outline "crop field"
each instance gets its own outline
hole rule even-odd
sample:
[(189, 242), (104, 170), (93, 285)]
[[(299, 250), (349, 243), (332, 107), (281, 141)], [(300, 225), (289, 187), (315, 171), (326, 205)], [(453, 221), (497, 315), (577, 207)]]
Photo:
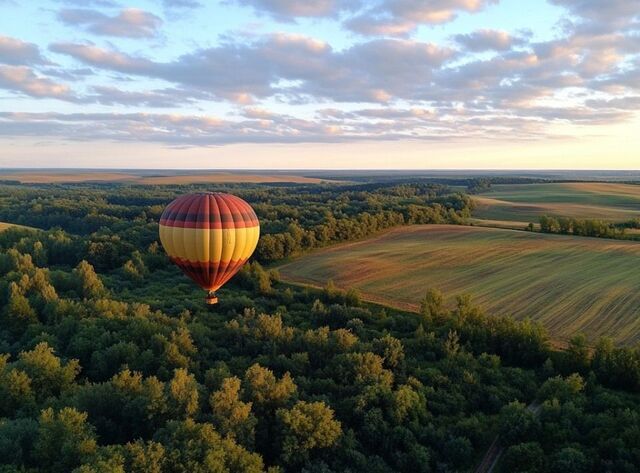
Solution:
[(0, 180), (9, 180), (32, 184), (61, 183), (106, 182), (156, 185), (218, 183), (294, 183), (315, 184), (328, 181), (323, 179), (298, 175), (276, 173), (270, 174), (235, 172), (181, 172), (173, 174), (168, 171), (164, 171), (151, 174), (130, 172), (70, 171), (5, 171), (0, 173)]
[(369, 300), (415, 310), (427, 289), (434, 286), (449, 296), (466, 292), (492, 314), (511, 314), (518, 319), (529, 318), (542, 322), (555, 340), (565, 340), (577, 332), (584, 332), (592, 341), (603, 334), (625, 344), (640, 342), (640, 244), (635, 242), (543, 234), (494, 228), (442, 225), (423, 225), (396, 229), (371, 239), (321, 250), (279, 267), (284, 280), (321, 286), (331, 279), (340, 287), (358, 289)]
[(509, 221), (510, 220), (532, 222), (537, 222), (540, 215), (565, 216), (579, 218), (597, 218), (614, 221), (628, 220), (640, 216), (640, 185), (593, 182), (582, 182), (578, 183), (567, 183), (496, 185), (488, 192), (473, 197), (477, 206), (473, 216), (482, 219)]

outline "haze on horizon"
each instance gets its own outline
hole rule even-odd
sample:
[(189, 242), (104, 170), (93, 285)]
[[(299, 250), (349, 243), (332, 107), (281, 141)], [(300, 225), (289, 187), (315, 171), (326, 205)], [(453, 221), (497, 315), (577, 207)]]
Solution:
[(157, 0), (122, 2), (118, 0), (0, 0), (0, 167), (290, 169), (638, 169), (640, 165), (640, 0), (315, 0)]

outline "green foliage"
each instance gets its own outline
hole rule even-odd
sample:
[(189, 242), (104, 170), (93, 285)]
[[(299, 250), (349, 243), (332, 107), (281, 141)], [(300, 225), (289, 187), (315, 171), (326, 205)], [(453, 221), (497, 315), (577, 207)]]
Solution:
[(210, 398), (210, 402), (214, 420), (214, 424), (221, 433), (239, 439), (241, 443), (251, 445), (253, 442), (255, 425), (257, 421), (251, 413), (252, 402), (245, 403), (241, 401), (239, 395), (241, 380), (236, 377), (231, 377), (224, 380), (220, 389), (212, 394)]
[[(527, 442), (510, 446), (505, 452), (502, 462), (504, 470), (514, 473), (543, 473), (546, 471), (545, 466), (545, 454), (539, 443), (535, 442)], [(566, 470), (565, 473), (567, 473), (572, 470)]]
[(105, 295), (105, 289), (103, 283), (95, 272), (93, 266), (83, 259), (72, 272), (76, 279), (77, 290), (80, 295), (85, 298), (98, 298)]
[(283, 437), (281, 457), (286, 464), (302, 464), (308, 458), (310, 450), (330, 447), (337, 442), (342, 432), (340, 422), (334, 419), (334, 412), (322, 402), (311, 402), (299, 401), (290, 409), (279, 409), (276, 413), (277, 419), (282, 425), (282, 433)]
[(523, 441), (529, 438), (534, 437), (539, 428), (537, 419), (533, 413), (529, 410), (525, 404), (515, 401), (503, 407), (500, 413), (500, 434), (502, 441), (507, 445), (512, 445)]
[(193, 416), (198, 409), (198, 401), (199, 397), (197, 381), (193, 375), (188, 373), (185, 368), (175, 369), (173, 378), (169, 384), (170, 404), (173, 417), (178, 418), (185, 418)]
[(96, 452), (97, 446), (92, 426), (87, 423), (87, 414), (79, 412), (72, 408), (64, 408), (57, 412), (50, 408), (42, 411), (39, 419), (38, 436), (34, 446), (34, 455), (37, 462), (41, 465), (46, 465), (49, 471), (64, 473), (70, 471), (76, 466), (81, 464)]

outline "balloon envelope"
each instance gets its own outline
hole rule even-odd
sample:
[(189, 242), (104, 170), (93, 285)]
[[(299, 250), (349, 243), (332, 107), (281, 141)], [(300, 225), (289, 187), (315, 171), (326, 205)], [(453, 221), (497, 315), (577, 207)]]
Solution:
[(178, 197), (167, 206), (161, 215), (159, 229), (161, 243), (172, 261), (188, 276), (201, 287), (210, 292), (216, 291), (238, 272), (255, 250), (259, 237), (259, 222), (255, 213), (248, 203), (238, 197), (223, 193), (198, 193)]

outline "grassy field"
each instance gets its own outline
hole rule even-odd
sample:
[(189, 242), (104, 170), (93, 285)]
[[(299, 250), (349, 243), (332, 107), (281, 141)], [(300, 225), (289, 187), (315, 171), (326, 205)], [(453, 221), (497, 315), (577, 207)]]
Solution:
[(27, 229), (32, 229), (32, 227), (28, 227), (26, 226), (9, 223), (4, 222), (0, 222), (0, 232), (5, 230), (9, 228), (14, 228), (12, 227)]
[(146, 173), (102, 171), (51, 171), (8, 171), (0, 172), (0, 180), (7, 180), (18, 181), (22, 183), (71, 183), (94, 182), (123, 182), (135, 184), (161, 185), (180, 184), (217, 183), (298, 183), (315, 184), (328, 181), (323, 179), (298, 175), (275, 173), (215, 172), (178, 172), (174, 174), (168, 171), (157, 172), (152, 175)]
[(488, 192), (473, 197), (477, 206), (473, 217), (489, 220), (537, 222), (540, 215), (568, 216), (578, 218), (597, 218), (615, 221), (626, 220), (640, 216), (640, 185), (593, 182), (582, 182), (578, 183), (559, 183), (504, 185), (496, 185)]
[(632, 242), (543, 234), (501, 229), (443, 225), (402, 227), (371, 239), (318, 251), (281, 267), (280, 272), (285, 280), (322, 286), (331, 278), (340, 288), (356, 287), (367, 299), (409, 309), (416, 309), (427, 288), (436, 287), (448, 295), (468, 293), (492, 313), (512, 315), (519, 319), (529, 317), (545, 324), (554, 340), (564, 340), (577, 332), (585, 332), (592, 340), (602, 335), (611, 336), (621, 343), (630, 344), (640, 341), (640, 243)]

